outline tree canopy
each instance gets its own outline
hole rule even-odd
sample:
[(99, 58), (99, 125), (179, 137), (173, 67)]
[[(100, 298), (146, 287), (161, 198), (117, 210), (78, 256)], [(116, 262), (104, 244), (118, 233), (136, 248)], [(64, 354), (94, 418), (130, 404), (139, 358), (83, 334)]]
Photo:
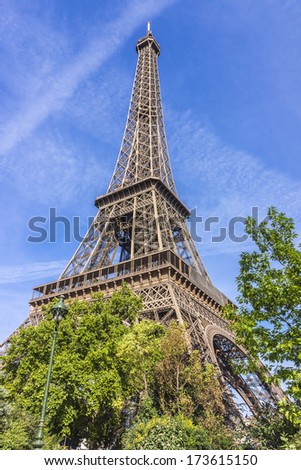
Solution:
[[(101, 295), (95, 295), (92, 302), (74, 302), (70, 304), (67, 315), (60, 324), (57, 341), (48, 400), (47, 425), (50, 433), (58, 436), (65, 444), (74, 448), (83, 440), (87, 440), (88, 447), (107, 447), (111, 445), (120, 422), (124, 398), (124, 392), (116, 358), (117, 344), (127, 332), (123, 319), (132, 324), (141, 308), (141, 300), (125, 286), (105, 303)], [(45, 313), (45, 319), (37, 327), (31, 326), (23, 329), (13, 338), (7, 355), (4, 360), (4, 383), (10, 399), (20, 410), (24, 410), (33, 416), (39, 416), (44, 390), (54, 327), (54, 323), (48, 307)]]
[[(188, 353), (184, 328), (173, 321), (168, 328), (149, 320), (137, 321), (143, 303), (125, 284), (107, 300), (97, 293), (91, 302), (75, 301), (68, 304), (68, 312), (59, 327), (49, 392), (46, 417), (46, 448), (58, 446), (72, 448), (84, 445), (89, 449), (106, 448), (135, 448), (138, 436), (143, 435), (138, 448), (146, 448), (150, 445), (149, 437), (155, 430), (157, 425), (167, 429), (160, 445), (165, 447), (171, 432), (176, 435), (168, 445), (184, 448), (194, 441), (196, 448), (202, 444), (198, 437), (216, 448), (221, 445), (224, 449), (232, 442), (223, 423), (224, 409), (222, 393), (215, 369), (210, 365), (202, 366), (198, 352)], [(7, 355), (4, 359), (3, 378), (5, 401), (10, 410), (5, 421), (3, 448), (32, 448), (34, 435), (41, 409), (53, 335), (55, 325), (50, 312), (50, 307), (45, 310), (45, 319), (35, 327), (31, 326), (22, 329), (13, 337)], [(177, 441), (176, 437), (179, 427), (185, 428), (186, 440)]]
[(271, 378), (276, 382), (283, 385), (293, 401), (286, 403), (288, 416), (295, 422), (301, 423), (300, 403), (301, 395), (301, 256), (300, 245), (296, 247), (296, 234), (293, 220), (273, 207), (271, 207), (265, 220), (259, 224), (251, 217), (246, 219), (245, 230), (255, 244), (254, 251), (242, 253), (240, 261), (240, 272), (237, 278), (238, 293), (238, 308), (226, 307), (225, 314), (230, 321), (239, 342), (246, 348), (254, 359), (260, 358), (271, 371)]

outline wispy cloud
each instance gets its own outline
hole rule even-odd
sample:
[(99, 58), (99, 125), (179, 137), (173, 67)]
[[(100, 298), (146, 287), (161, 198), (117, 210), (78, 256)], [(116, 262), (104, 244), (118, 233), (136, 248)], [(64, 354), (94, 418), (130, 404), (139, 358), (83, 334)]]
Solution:
[(5, 284), (18, 283), (32, 280), (36, 280), (46, 278), (50, 278), (56, 276), (61, 273), (66, 264), (66, 260), (58, 260), (58, 261), (35, 263), (21, 265), (15, 266), (4, 266), (0, 267), (0, 284)]
[[(96, 155), (87, 141), (80, 138), (79, 131), (108, 143), (121, 141), (122, 125), (117, 127), (111, 124), (119, 118), (121, 101), (127, 102), (131, 79), (125, 72), (123, 78), (112, 69), (102, 71), (102, 67), (125, 42), (142, 22), (157, 15), (165, 8), (173, 4), (174, 0), (141, 2), (130, 0), (120, 4), (119, 14), (109, 22), (95, 22), (85, 41), (81, 40), (81, 50), (76, 51), (76, 43), (65, 28), (60, 32), (49, 19), (46, 8), (42, 17), (37, 15), (29, 9), (24, 10), (5, 0), (1, 5), (0, 35), (5, 62), (2, 76), (4, 105), (0, 111), (0, 159), (1, 177), (8, 180), (30, 200), (46, 198), (49, 204), (64, 203), (81, 194), (95, 182), (95, 192), (106, 189), (113, 166), (106, 155)], [(123, 109), (122, 122), (127, 113)], [(100, 79), (95, 78), (95, 71)]]
[(79, 85), (71, 100), (67, 102), (64, 108), (64, 115), (80, 130), (86, 132), (90, 135), (99, 139), (103, 142), (116, 144), (117, 148), (120, 143), (128, 107), (130, 90), (132, 85), (134, 70), (128, 71), (122, 69), (121, 65), (118, 63), (118, 70), (116, 65), (107, 67), (100, 74), (94, 74), (91, 79), (87, 79)]
[[(231, 227), (231, 219), (238, 217), (244, 218), (252, 214), (252, 207), (257, 207), (259, 223), (266, 215), (267, 208), (273, 205), (295, 219), (297, 232), (301, 227), (301, 217), (300, 213), (301, 199), (301, 182), (288, 175), (266, 166), (260, 158), (226, 144), (206, 125), (196, 119), (189, 111), (182, 115), (169, 111), (167, 115), (167, 120), (171, 129), (170, 152), (175, 172), (175, 178), (181, 187), (181, 196), (190, 209), (196, 208), (198, 216), (202, 216), (202, 221), (197, 223), (197, 234), (202, 237), (202, 242), (196, 242), (201, 255), (205, 257), (232, 253), (237, 255), (242, 252), (252, 249), (254, 245), (250, 239), (242, 242), (238, 242), (230, 236), (231, 232), (237, 237), (243, 235), (243, 223), (238, 221), (235, 225)], [(212, 223), (209, 231), (205, 231), (205, 219), (211, 216), (218, 217), (218, 222)], [(223, 240), (217, 243), (211, 239), (225, 232)]]
[(44, 82), (42, 87), (38, 87), (38, 90), (31, 90), (34, 96), (28, 101), (23, 102), (19, 110), (13, 115), (11, 119), (2, 126), (0, 132), (0, 154), (7, 154), (21, 141), (31, 134), (48, 116), (62, 109), (63, 105), (74, 93), (79, 83), (104, 64), (133, 32), (141, 21), (145, 21), (149, 14), (155, 15), (160, 13), (165, 7), (175, 2), (171, 0), (164, 0), (160, 2), (151, 1), (143, 3), (136, 1), (126, 3), (119, 16), (111, 22), (106, 24), (99, 30), (99, 34), (90, 40), (81, 51), (58, 70), (53, 71), (44, 76)]
[(44, 129), (27, 140), (20, 146), (16, 160), (3, 167), (2, 178), (8, 178), (12, 180), (14, 186), (14, 190), (18, 190), (25, 197), (29, 200), (44, 200), (51, 205), (63, 205), (71, 201), (75, 194), (78, 202), (81, 196), (87, 192), (87, 188), (94, 187), (94, 193), (105, 187), (109, 176), (108, 162), (93, 154), (89, 146), (77, 139), (61, 132), (57, 129)]
[(252, 206), (258, 206), (262, 217), (267, 206), (274, 205), (296, 219), (297, 223), (300, 223), (301, 186), (300, 182), (287, 175), (265, 165), (260, 158), (226, 144), (210, 129), (194, 118), (188, 111), (186, 114), (180, 116), (174, 113), (170, 123), (174, 131), (170, 140), (171, 153), (176, 164), (173, 166), (178, 169), (176, 176), (184, 186), (186, 181), (195, 188), (193, 192), (186, 192), (190, 207), (197, 207), (199, 212), (218, 216), (225, 221), (232, 217), (250, 215)]

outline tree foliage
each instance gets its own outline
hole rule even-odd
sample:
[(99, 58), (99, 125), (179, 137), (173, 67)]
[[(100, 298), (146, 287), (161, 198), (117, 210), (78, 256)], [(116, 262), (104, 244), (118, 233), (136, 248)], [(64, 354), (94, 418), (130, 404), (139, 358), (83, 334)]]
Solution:
[[(0, 449), (28, 450), (33, 449), (33, 444), (36, 434), (37, 424), (37, 420), (35, 416), (31, 415), (27, 412), (19, 407), (17, 403), (9, 403), (8, 395), (3, 386), (0, 386)], [(55, 449), (59, 448), (59, 444), (58, 440), (55, 436), (51, 436), (46, 431), (45, 438), (46, 445), (48, 449)]]
[(127, 386), (130, 395), (139, 397), (139, 400), (147, 397), (151, 391), (154, 381), (154, 368), (162, 356), (161, 340), (165, 333), (165, 328), (161, 325), (155, 322), (149, 320), (145, 320), (137, 323), (128, 331), (126, 335), (120, 343), (117, 354)]
[(271, 370), (273, 379), (278, 383), (283, 383), (288, 393), (294, 400), (286, 409), (287, 418), (301, 422), (301, 417), (299, 404), (301, 397), (301, 249), (295, 243), (297, 237), (293, 220), (273, 207), (268, 210), (268, 218), (258, 225), (255, 220), (250, 217), (246, 219), (245, 231), (257, 245), (255, 251), (242, 253), (240, 261), (240, 272), (237, 278), (237, 284), (239, 293), (237, 309), (229, 307), (225, 308), (225, 315), (230, 321), (240, 343), (248, 350), (255, 361), (259, 356)]
[(258, 449), (286, 449), (289, 443), (294, 444), (295, 448), (298, 448), (297, 438), (298, 426), (296, 426), (289, 420), (283, 416), (282, 410), (277, 407), (266, 405), (260, 411), (257, 416), (250, 421), (249, 425), (246, 429), (244, 435), (245, 446), (250, 449), (250, 443), (252, 443), (252, 447)]
[(155, 416), (146, 422), (142, 420), (137, 421), (123, 438), (123, 444), (126, 449), (133, 450), (139, 450), (143, 449), (154, 450), (152, 449), (165, 450), (196, 449), (207, 449), (211, 448), (212, 443), (207, 431), (200, 425), (195, 425), (192, 420), (182, 415), (177, 415), (173, 416), (166, 414), (162, 416)]
[[(74, 301), (68, 307), (68, 314), (62, 321), (59, 328), (50, 386), (46, 417), (46, 448), (64, 447), (75, 448), (83, 444), (90, 449), (106, 448), (150, 448), (150, 443), (160, 428), (160, 435), (153, 442), (161, 448), (226, 448), (232, 445), (232, 439), (223, 422), (224, 408), (221, 389), (214, 368), (210, 365), (203, 366), (198, 351), (188, 352), (185, 328), (173, 321), (168, 328), (150, 320), (136, 321), (142, 306), (141, 299), (136, 296), (125, 284), (106, 302), (101, 295), (95, 295), (92, 302)], [(5, 431), (5, 448), (31, 449), (42, 404), (54, 328), (49, 307), (45, 312), (45, 318), (38, 326), (21, 329), (13, 339), (4, 362), (4, 383), (11, 412)]]
[(174, 414), (179, 413), (183, 413), (188, 416), (202, 416), (203, 421), (209, 411), (217, 416), (221, 417), (225, 415), (225, 409), (223, 403), (222, 389), (216, 375), (216, 369), (210, 364), (203, 364), (200, 360), (199, 354), (197, 350), (193, 351), (189, 354), (185, 329), (182, 325), (172, 322), (167, 331), (165, 336), (162, 340), (162, 345), (163, 355), (162, 359), (158, 364), (156, 371), (158, 386), (158, 395), (162, 412), (166, 412)]
[(206, 449), (222, 449), (231, 448), (235, 442), (225, 424), (226, 411), (224, 407), (222, 389), (217, 377), (216, 370), (211, 364), (202, 364), (198, 350), (189, 353), (185, 327), (175, 322), (171, 322), (158, 344), (158, 351), (153, 371), (152, 379), (149, 383), (147, 396), (143, 396), (137, 406), (137, 413), (130, 428), (123, 437), (122, 442), (126, 449)]
[[(129, 331), (123, 320), (131, 325), (141, 308), (141, 299), (136, 296), (124, 285), (119, 292), (115, 293), (109, 301), (104, 302), (102, 296), (96, 294), (92, 303), (74, 302), (69, 307), (67, 316), (62, 320), (59, 330), (49, 392), (47, 415), (47, 426), (50, 433), (58, 436), (61, 441), (74, 448), (82, 441), (86, 441), (89, 448), (113, 446), (116, 430), (120, 425), (121, 415), (124, 399), (124, 392), (116, 358), (116, 352), (120, 339)], [(45, 319), (36, 327), (30, 326), (22, 330), (13, 338), (7, 356), (4, 360), (5, 385), (11, 401), (20, 409), (36, 417), (40, 415), (49, 360), (54, 324), (49, 309), (45, 313)]]

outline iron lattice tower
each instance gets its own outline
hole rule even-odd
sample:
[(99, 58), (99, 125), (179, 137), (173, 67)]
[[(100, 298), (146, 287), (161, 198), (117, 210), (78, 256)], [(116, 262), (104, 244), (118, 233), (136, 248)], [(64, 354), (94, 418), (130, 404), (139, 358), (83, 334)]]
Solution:
[(187, 326), (191, 347), (199, 349), (204, 360), (212, 362), (219, 368), (222, 382), (226, 383), (233, 396), (238, 394), (253, 412), (264, 402), (277, 397), (278, 389), (267, 389), (260, 384), (256, 376), (237, 375), (232, 368), (233, 359), (245, 357), (245, 353), (235, 343), (235, 339), (221, 315), (221, 307), (231, 301), (211, 283), (185, 222), (191, 213), (178, 197), (171, 168), (164, 126), (157, 61), (161, 49), (148, 27), (146, 36), (137, 41), (138, 60), (127, 120), (117, 163), (107, 193), (96, 199), (97, 215), (72, 258), (57, 281), (35, 287), (28, 318), (23, 325), (36, 324), (42, 319), (42, 307), (60, 294), (64, 294), (66, 298), (90, 300), (93, 292), (103, 292), (108, 298), (125, 280), (135, 292), (142, 296), (144, 305), (142, 316), (167, 324), (173, 319)]

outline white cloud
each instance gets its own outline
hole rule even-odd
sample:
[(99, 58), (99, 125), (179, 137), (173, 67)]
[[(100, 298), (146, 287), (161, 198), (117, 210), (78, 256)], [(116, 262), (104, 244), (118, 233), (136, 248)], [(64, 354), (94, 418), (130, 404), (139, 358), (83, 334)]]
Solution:
[[(141, 22), (157, 15), (175, 1), (167, 0), (161, 2), (151, 1), (144, 4), (137, 1), (129, 1), (120, 7), (118, 16), (110, 22), (93, 24), (93, 32), (85, 42), (81, 51), (74, 52), (76, 43), (67, 30), (59, 31), (51, 22), (45, 8), (43, 16), (37, 16), (34, 9), (23, 9), (6, 2), (1, 5), (0, 36), (5, 60), (2, 78), (5, 89), (10, 91), (3, 96), (5, 104), (0, 111), (0, 165), (2, 178), (11, 180), (14, 187), (29, 199), (44, 199), (51, 205), (58, 200), (63, 203), (71, 200), (73, 196), (84, 193), (94, 180), (96, 192), (107, 187), (113, 167), (106, 155), (95, 154), (88, 142), (76, 137), (65, 128), (71, 125), (80, 131), (109, 143), (120, 141), (125, 116), (122, 112), (122, 124), (117, 138), (117, 127), (111, 124), (117, 120), (121, 101), (127, 100), (131, 79), (125, 73), (122, 78), (113, 69), (100, 74), (101, 67), (123, 44)], [(100, 79), (93, 76), (96, 71)], [(116, 157), (119, 149), (117, 145)]]
[[(173, 0), (164, 0), (159, 3), (154, 1), (142, 3), (137, 1), (127, 2), (118, 17), (111, 22), (104, 25), (100, 28), (97, 36), (91, 39), (84, 49), (68, 60), (65, 55), (66, 64), (51, 70), (51, 66), (46, 66), (47, 74), (39, 75), (40, 81), (40, 86), (34, 86), (28, 95), (29, 99), (24, 101), (18, 110), (10, 120), (4, 120), (0, 130), (0, 154), (5, 154), (9, 152), (20, 142), (27, 137), (50, 115), (62, 109), (65, 103), (74, 93), (79, 83), (104, 64), (109, 57), (116, 51), (133, 32), (137, 26), (151, 14), (154, 16), (158, 14), (166, 7), (172, 4)], [(36, 28), (36, 33), (40, 32), (39, 28)], [(43, 48), (38, 52), (43, 54)], [(49, 38), (51, 43), (54, 38)]]
[(30, 140), (26, 140), (19, 149), (18, 158), (12, 163), (8, 158), (3, 166), (2, 178), (8, 177), (13, 179), (14, 189), (19, 191), (23, 196), (30, 200), (43, 201), (49, 204), (58, 204), (63, 205), (70, 202), (76, 194), (77, 205), (89, 187), (94, 186), (95, 193), (106, 186), (109, 175), (107, 161), (94, 155), (88, 145), (72, 138), (66, 134), (61, 133), (57, 130), (45, 130), (34, 135)]
[(133, 77), (133, 72), (131, 75), (121, 68), (119, 64), (112, 67), (107, 67), (102, 73), (87, 80), (79, 85), (71, 100), (70, 99), (64, 108), (64, 113), (78, 129), (82, 130), (99, 139), (103, 142), (114, 143), (118, 146), (121, 140), (123, 127), (125, 123)]
[(58, 261), (35, 263), (26, 264), (15, 266), (4, 266), (0, 267), (0, 284), (7, 284), (23, 282), (32, 280), (36, 280), (46, 278), (51, 278), (60, 274), (63, 270), (66, 265), (66, 260), (58, 260)]
[[(250, 215), (252, 206), (258, 206), (261, 218), (265, 216), (267, 207), (274, 205), (295, 219), (296, 223), (300, 225), (301, 183), (293, 178), (263, 164), (259, 157), (254, 156), (242, 150), (238, 150), (222, 142), (214, 133), (201, 123), (193, 118), (192, 114), (188, 112), (180, 116), (174, 114), (171, 123), (173, 130), (170, 142), (171, 155), (175, 161), (174, 166), (179, 183), (183, 185), (186, 190), (186, 197), (191, 208), (196, 207), (201, 214), (219, 216), (222, 221), (228, 222), (231, 217)], [(194, 189), (191, 194), (185, 186), (187, 180)]]

